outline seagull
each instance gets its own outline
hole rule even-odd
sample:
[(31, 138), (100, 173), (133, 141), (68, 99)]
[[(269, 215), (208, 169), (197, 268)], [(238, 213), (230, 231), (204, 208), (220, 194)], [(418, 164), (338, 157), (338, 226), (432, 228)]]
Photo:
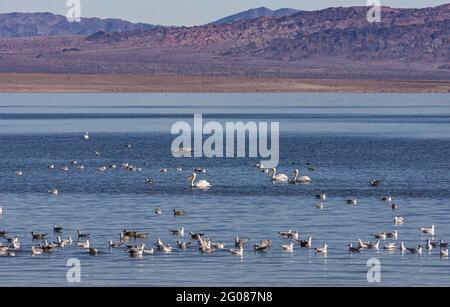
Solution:
[(48, 193), (52, 195), (56, 195), (54, 196), (58, 195), (58, 190), (56, 188), (52, 188), (48, 190)]
[(187, 213), (185, 211), (181, 210), (173, 209), (174, 216), (183, 216)]
[(109, 247), (112, 248), (117, 248), (122, 246), (123, 244), (123, 242), (114, 243), (112, 240), (109, 240), (108, 243)]
[(47, 234), (45, 233), (41, 233), (31, 232), (32, 238), (34, 240), (43, 240), (44, 238)]
[(429, 227), (425, 227), (418, 229), (424, 234), (428, 234), (434, 236), (435, 232), (435, 225), (431, 225), (431, 227), (427, 228)]
[(399, 206), (395, 204), (392, 204), (391, 207), (392, 210), (396, 210), (399, 209)]
[(169, 230), (169, 233), (170, 231), (173, 235), (177, 235), (183, 237), (184, 235), (184, 227), (181, 227), (181, 228), (173, 230)]
[(89, 140), (90, 138), (89, 134), (87, 133), (89, 132), (85, 132), (83, 136), (84, 141), (85, 140)]
[(379, 249), (379, 246), (380, 242), (378, 239), (375, 243), (369, 242), (364, 243), (366, 244), (368, 249)]
[(298, 241), (299, 237), (299, 232), (295, 231), (289, 230), (287, 231), (283, 231), (279, 232), (279, 235), (283, 238), (297, 239)]
[(78, 239), (82, 238), (86, 238), (90, 236), (91, 235), (87, 233), (83, 233), (79, 230), (77, 230), (77, 233)]
[(358, 247), (361, 248), (368, 248), (367, 242), (364, 242), (360, 239), (358, 239)]
[(151, 178), (147, 178), (145, 182), (147, 184), (155, 184), (157, 181), (156, 180)]
[(97, 256), (98, 254), (98, 250), (95, 248), (89, 248), (89, 255), (93, 256)]
[(401, 225), (405, 223), (405, 219), (402, 217), (394, 217), (394, 224), (399, 225)]
[(20, 176), (24, 175), (22, 174), (24, 173), (20, 170), (19, 170), (15, 172), (15, 175)]
[(191, 245), (190, 241), (189, 243), (180, 241), (177, 241), (177, 245), (179, 249), (184, 250), (185, 250)]
[(325, 193), (320, 193), (322, 194), (315, 195), (316, 198), (322, 200), (326, 200), (327, 196)]
[(410, 252), (411, 253), (415, 254), (422, 255), (422, 245), (420, 245), (416, 248), (407, 248), (406, 250)]
[(160, 172), (163, 173), (167, 173), (168, 171), (168, 169), (166, 168), (160, 168)]
[(430, 251), (435, 247), (431, 244), (431, 241), (432, 240), (428, 239), (426, 241), (426, 248), (429, 252)]
[(392, 196), (385, 196), (380, 199), (383, 201), (388, 202), (392, 202)]
[(448, 249), (449, 248), (441, 248), (440, 252), (440, 256), (443, 257), (447, 257), (449, 256)]
[(69, 167), (68, 166), (64, 166), (60, 168), (62, 169), (61, 170), (65, 172), (69, 171)]
[(54, 169), (55, 167), (55, 165), (51, 164), (49, 166), (48, 164), (48, 169)]
[(235, 239), (235, 247), (242, 247), (250, 240), (248, 239), (240, 239), (239, 236), (236, 236)]
[(397, 246), (396, 248), (396, 243), (394, 242), (392, 243), (388, 243), (383, 246), (384, 249), (389, 251), (393, 251), (396, 250)]
[(0, 206), (0, 216), (3, 215), (3, 206)]
[(88, 239), (86, 242), (78, 242), (77, 245), (78, 248), (89, 249), (90, 247), (90, 243)]
[(197, 240), (201, 238), (201, 237), (205, 235), (202, 233), (193, 233), (192, 231), (189, 233), (192, 240)]
[(405, 243), (401, 242), (400, 247), (401, 248), (399, 248), (402, 253), (404, 253), (407, 249), (404, 244)]
[(392, 232), (388, 232), (387, 235), (388, 238), (392, 238), (396, 240), (398, 237), (398, 230), (396, 230)]
[(129, 255), (132, 257), (142, 257), (145, 246), (145, 244), (143, 244), (140, 246), (133, 247), (128, 250)]
[(320, 202), (321, 203), (316, 203), (315, 206), (317, 209), (324, 209), (325, 207), (324, 203)]
[(238, 247), (240, 248), (234, 249), (230, 249), (231, 254), (237, 256), (243, 256), (244, 252), (244, 250), (242, 246)]
[(356, 206), (358, 202), (359, 201), (355, 198), (351, 198), (351, 199), (346, 200), (347, 204), (350, 204)]
[(159, 215), (162, 214), (162, 209), (160, 208), (156, 208), (155, 210), (155, 214)]
[(361, 253), (361, 248), (359, 247), (353, 247), (353, 244), (351, 243), (348, 245), (349, 249), (349, 253)]
[(281, 245), (282, 250), (286, 252), (293, 252), (294, 247), (294, 243), (292, 243), (285, 245)]
[(32, 245), (31, 250), (32, 255), (39, 255), (43, 253), (45, 251), (42, 248), (33, 246)]
[(375, 180), (371, 180), (370, 183), (373, 187), (377, 187), (381, 185), (381, 181), (379, 180), (373, 179)]
[(326, 244), (322, 245), (324, 246), (315, 249), (316, 252), (318, 253), (327, 254), (328, 252), (328, 245)]
[(382, 233), (374, 234), (372, 234), (373, 237), (380, 240), (386, 240), (387, 238), (387, 233), (383, 232)]
[(54, 225), (53, 229), (54, 231), (54, 232), (58, 233), (62, 231), (63, 227), (60, 225)]
[(225, 243), (211, 243), (211, 247), (215, 249), (224, 249), (225, 247)]
[(312, 238), (310, 237), (306, 240), (301, 240), (295, 239), (295, 241), (299, 243), (301, 247), (306, 247), (310, 248), (312, 245)]

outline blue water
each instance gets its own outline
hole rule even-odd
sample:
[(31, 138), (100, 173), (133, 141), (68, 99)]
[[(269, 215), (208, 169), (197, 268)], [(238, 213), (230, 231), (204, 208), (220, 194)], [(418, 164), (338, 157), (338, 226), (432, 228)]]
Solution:
[[(74, 286), (66, 281), (67, 259), (76, 258), (81, 261), (81, 286), (88, 286), (344, 286), (373, 286), (366, 279), (367, 259), (378, 258), (381, 262), (381, 286), (450, 285), (449, 259), (440, 258), (438, 249), (420, 256), (395, 252), (365, 250), (362, 254), (348, 255), (347, 244), (358, 239), (373, 240), (369, 234), (399, 229), (399, 241), (412, 248), (427, 239), (417, 229), (435, 224), (437, 228), (435, 239), (450, 240), (450, 155), (450, 95), (432, 94), (76, 94), (0, 94), (0, 205), (4, 207), (0, 222), (0, 229), (22, 236), (22, 250), (14, 257), (0, 257), (0, 286)], [(175, 158), (171, 155), (171, 124), (181, 120), (192, 121), (193, 113), (202, 113), (205, 121), (280, 121), (280, 171), (290, 175), (295, 167), (315, 180), (311, 185), (273, 184), (268, 177), (252, 166), (257, 160), (248, 158), (231, 159)], [(125, 228), (151, 233), (145, 244), (151, 247), (158, 237), (173, 245), (177, 239), (167, 230), (184, 226), (186, 231), (204, 232), (216, 242), (227, 242), (227, 249), (203, 256), (195, 247), (185, 251), (174, 250), (172, 254), (145, 255), (142, 259), (131, 259), (123, 249), (108, 249), (107, 240), (117, 241), (119, 232)], [(46, 232), (53, 241), (53, 224), (63, 224), (63, 238), (79, 229), (91, 233), (91, 241), (101, 252), (96, 258), (73, 246), (39, 256), (31, 256), (31, 231)], [(283, 253), (279, 245), (290, 242), (277, 236), (278, 230), (299, 230), (303, 239), (312, 235), (314, 247), (328, 242), (329, 252), (326, 257), (296, 245), (293, 253)], [(192, 190), (184, 180), (196, 166), (206, 167), (207, 172), (199, 176), (211, 182), (213, 186), (209, 191)], [(99, 173), (97, 166), (126, 162), (142, 167), (142, 172), (136, 173), (119, 169)], [(230, 256), (234, 235), (251, 238), (243, 257)], [(254, 253), (250, 246), (262, 239), (274, 239), (273, 247), (266, 253)], [(72, 167), (66, 173), (58, 169), (74, 158), (86, 166), (85, 172)], [(316, 209), (314, 195), (325, 191), (329, 196), (324, 210)], [(400, 209), (392, 212), (389, 203), (381, 202), (380, 197), (392, 194)], [(187, 216), (174, 218), (172, 208), (186, 209)], [(403, 216), (407, 222), (401, 226), (393, 225), (393, 216)], [(344, 199), (355, 196), (360, 200), (357, 206), (346, 205)], [(383, 180), (380, 188), (373, 188), (367, 182), (374, 178)], [(49, 187), (57, 187), (60, 193), (55, 197), (47, 194)], [(144, 182), (148, 177), (157, 179), (157, 184), (147, 186)], [(90, 131), (91, 139), (87, 142), (81, 138), (84, 131)], [(312, 163), (317, 170), (308, 172), (306, 163)], [(153, 213), (158, 206), (164, 213), (158, 216)], [(169, 173), (159, 173), (160, 167), (168, 167)], [(54, 164), (57, 169), (49, 171), (48, 164)], [(17, 170), (23, 170), (23, 176), (14, 175)]]

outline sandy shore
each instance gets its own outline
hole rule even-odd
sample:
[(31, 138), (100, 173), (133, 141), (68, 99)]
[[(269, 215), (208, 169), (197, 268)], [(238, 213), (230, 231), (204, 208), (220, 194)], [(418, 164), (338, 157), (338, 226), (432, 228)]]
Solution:
[(1, 73), (0, 78), (0, 92), (405, 92), (418, 93), (423, 92), (450, 93), (450, 80), (434, 81), (394, 81), (372, 80), (347, 80), (272, 78), (216, 77), (204, 77), (169, 75), (99, 75), (33, 74)]

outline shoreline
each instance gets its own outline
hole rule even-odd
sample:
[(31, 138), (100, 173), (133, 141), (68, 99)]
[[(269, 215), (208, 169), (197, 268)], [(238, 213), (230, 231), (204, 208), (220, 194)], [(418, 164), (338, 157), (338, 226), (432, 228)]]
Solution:
[(450, 80), (377, 80), (345, 79), (311, 79), (277, 78), (227, 77), (193, 76), (167, 75), (115, 75), (61, 74), (25, 73), (0, 73), (0, 93), (139, 93), (178, 92), (231, 93), (235, 92), (244, 93), (305, 93), (309, 92), (340, 93), (450, 93)]

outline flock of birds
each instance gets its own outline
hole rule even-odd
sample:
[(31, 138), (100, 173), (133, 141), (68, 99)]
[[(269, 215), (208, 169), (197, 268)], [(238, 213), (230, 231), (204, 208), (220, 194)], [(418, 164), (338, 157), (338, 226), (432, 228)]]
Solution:
[[(59, 248), (63, 248), (74, 245), (78, 248), (86, 251), (90, 255), (95, 256), (99, 254), (99, 249), (91, 245), (90, 234), (77, 230), (76, 235), (76, 241), (69, 235), (66, 239), (62, 239), (63, 226), (57, 224), (52, 228), (56, 238), (52, 243), (47, 240), (48, 233), (31, 232), (32, 247), (30, 251), (33, 256), (51, 252)], [(212, 253), (219, 250), (227, 250), (231, 255), (243, 256), (250, 240), (235, 236), (232, 248), (226, 249), (228, 245), (224, 242), (215, 242), (205, 234), (189, 232), (189, 241), (183, 240), (185, 236), (185, 228), (181, 227), (177, 229), (168, 229), (169, 233), (178, 237), (176, 248), (182, 251), (192, 248), (193, 244), (197, 243), (197, 247), (201, 253)], [(159, 239), (150, 247), (145, 244), (149, 237), (149, 233), (125, 229), (120, 232), (119, 241), (115, 242), (110, 239), (107, 243), (108, 249), (122, 248), (132, 257), (141, 257), (146, 254), (163, 253), (170, 253), (175, 249), (172, 245)], [(424, 252), (422, 242), (416, 247), (406, 247), (403, 242), (399, 242), (399, 233), (397, 229), (391, 232), (383, 232), (372, 234), (374, 241), (364, 241), (359, 238), (355, 245), (349, 242), (348, 249), (349, 254), (360, 253), (365, 249), (383, 249), (387, 251), (394, 251), (398, 250), (402, 253), (410, 253), (420, 255)], [(309, 236), (305, 239), (301, 239), (298, 231), (288, 230), (278, 232), (279, 237), (287, 241), (280, 245), (280, 249), (285, 252), (294, 252), (295, 247), (314, 249), (316, 253), (326, 256), (329, 252), (328, 244), (324, 243), (318, 246), (313, 247), (313, 238)], [(295, 169), (291, 177), (278, 173), (276, 168), (269, 169), (258, 163), (253, 165), (268, 176), (275, 183), (298, 184), (309, 184), (313, 182), (312, 178), (300, 174), (299, 170)], [(0, 237), (4, 242), (0, 241), (0, 256), (15, 256), (18, 251), (22, 251), (21, 238), (17, 235), (8, 236), (8, 232), (0, 229)], [(443, 241), (433, 241), (436, 231), (435, 225), (418, 229), (418, 232), (429, 236), (425, 244), (426, 251), (430, 252), (434, 249), (439, 249), (440, 257), (448, 257), (448, 244)], [(195, 168), (192, 173), (187, 179), (193, 189), (208, 189), (213, 186), (206, 180), (197, 180), (198, 175), (207, 171), (203, 168)], [(264, 252), (272, 247), (273, 239), (265, 239), (253, 244), (251, 250), (257, 252)], [(317, 202), (314, 207), (324, 209), (327, 196), (325, 192), (315, 195)], [(398, 210), (398, 206), (394, 203), (391, 195), (380, 197), (381, 201), (391, 203), (392, 210)], [(141, 168), (124, 162), (121, 168), (135, 172), (141, 172)], [(396, 226), (405, 224), (405, 219), (400, 216), (396, 216), (393, 221)], [(173, 215), (178, 218), (187, 214), (184, 210), (173, 209)], [(355, 198), (351, 198), (344, 201), (348, 204), (356, 206), (359, 201)], [(377, 187), (381, 185), (381, 180), (370, 180), (370, 186)], [(84, 171), (84, 166), (79, 164), (75, 159), (69, 163)], [(58, 188), (50, 188), (47, 192), (53, 195), (58, 195)], [(157, 180), (149, 178), (144, 181), (148, 184), (155, 184)], [(163, 213), (161, 208), (156, 208), (154, 214), (159, 215)], [(109, 167), (100, 165), (98, 171), (103, 172)], [(314, 165), (308, 164), (308, 171), (315, 171)], [(90, 139), (89, 133), (85, 133), (83, 137), (86, 141)], [(24, 172), (20, 170), (14, 173), (18, 176), (22, 176)], [(69, 166), (62, 166), (60, 170), (69, 171)], [(118, 167), (115, 163), (108, 166), (113, 170)], [(4, 208), (0, 205), (0, 216), (4, 214)], [(161, 168), (159, 172), (164, 173), (169, 171), (165, 168)], [(49, 165), (48, 169), (55, 169), (55, 165)], [(381, 241), (394, 240), (381, 245)], [(183, 171), (180, 166), (176, 171)], [(131, 144), (125, 147), (132, 148)], [(142, 242), (136, 245), (136, 241)]]

